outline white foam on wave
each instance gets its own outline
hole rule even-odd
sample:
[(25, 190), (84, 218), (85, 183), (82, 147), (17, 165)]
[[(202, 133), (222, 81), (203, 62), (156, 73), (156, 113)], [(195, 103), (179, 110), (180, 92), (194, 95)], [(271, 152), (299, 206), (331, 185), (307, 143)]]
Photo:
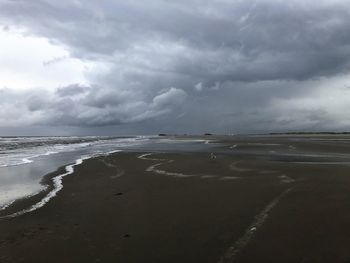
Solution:
[(47, 151), (47, 152), (39, 154), (30, 155), (24, 158), (18, 157), (16, 155), (12, 156), (8, 156), (6, 157), (10, 160), (7, 160), (7, 163), (1, 164), (0, 163), (0, 167), (6, 167), (22, 165), (32, 163), (35, 161), (33, 159), (43, 156), (48, 156), (50, 155), (60, 153), (56, 151)]
[(33, 161), (27, 158), (22, 158), (22, 159), (15, 161), (5, 164), (0, 164), (0, 167), (4, 167), (15, 166), (26, 164), (32, 163)]
[(54, 154), (57, 154), (59, 152), (55, 151), (49, 151), (47, 152), (42, 155), (47, 156)]
[[(85, 160), (99, 156), (104, 155), (112, 154), (113, 153), (119, 152), (122, 150), (116, 150), (101, 154), (97, 154), (89, 156), (84, 156), (76, 160), (75, 163), (65, 166), (65, 168), (66, 172), (62, 174), (56, 176), (52, 178), (53, 185), (53, 189), (43, 198), (38, 202), (30, 207), (26, 209), (21, 210), (12, 214), (1, 217), (0, 218), (0, 219), (16, 217), (27, 213), (32, 212), (42, 207), (48, 203), (51, 199), (57, 195), (57, 193), (63, 189), (63, 184), (62, 182), (64, 177), (73, 173), (74, 171), (74, 167), (79, 165), (83, 163)], [(0, 210), (3, 210), (10, 206), (13, 202), (3, 206)], [(30, 197), (39, 193), (34, 194), (26, 197)]]
[(75, 160), (77, 161), (73, 164), (67, 165), (65, 168), (66, 172), (57, 176), (53, 177), (52, 182), (53, 180), (53, 188), (45, 197), (35, 204), (30, 207), (26, 209), (24, 209), (15, 213), (1, 217), (0, 218), (9, 218), (19, 216), (36, 210), (42, 207), (47, 203), (54, 197), (55, 197), (60, 190), (62, 190), (63, 186), (62, 179), (66, 176), (73, 173), (74, 171), (74, 166), (76, 166), (82, 164), (84, 160), (89, 158), (91, 157), (82, 157), (82, 158)]
[(16, 201), (14, 200), (12, 200), (12, 201), (4, 205), (0, 206), (0, 211), (4, 210), (10, 206)]
[(23, 158), (22, 161), (22, 163), (31, 163), (34, 161), (27, 159), (29, 158)]
[(24, 158), (30, 161), (28, 162), (31, 163), (33, 162), (34, 161), (30, 159), (37, 158), (43, 156), (47, 156), (59, 153), (60, 152), (54, 151), (47, 151), (47, 152), (39, 154), (33, 155), (27, 158)]
[(33, 163), (35, 158), (36, 159), (40, 157), (48, 156), (62, 152), (69, 152), (74, 151), (81, 148), (91, 147), (92, 143), (74, 143), (65, 145), (59, 144), (48, 147), (41, 147), (41, 146), (33, 148), (26, 149), (22, 152), (11, 151), (7, 154), (0, 158), (0, 167), (6, 167), (22, 165)]
[[(46, 152), (35, 154), (31, 153), (25, 154), (19, 153), (21, 154), (8, 155), (3, 158), (2, 162), (4, 162), (6, 163), (0, 164), (0, 167), (6, 167), (22, 165), (23, 165), (35, 162), (34, 161), (33, 159), (43, 156), (48, 156), (50, 155), (60, 153), (56, 151), (46, 151)], [(27, 155), (27, 156), (23, 158), (23, 155)], [(1, 163), (1, 159), (0, 161)]]

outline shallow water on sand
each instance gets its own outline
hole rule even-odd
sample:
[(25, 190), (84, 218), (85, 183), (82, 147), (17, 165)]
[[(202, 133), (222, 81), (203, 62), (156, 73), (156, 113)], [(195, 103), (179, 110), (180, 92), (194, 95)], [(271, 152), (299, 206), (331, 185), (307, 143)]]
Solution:
[(193, 151), (202, 150), (209, 147), (203, 143), (203, 140), (180, 140), (154, 137), (150, 136), (138, 136), (136, 137), (123, 138), (101, 137), (38, 137), (0, 138), (0, 210), (5, 208), (9, 204), (17, 199), (33, 195), (45, 189), (45, 186), (40, 183), (44, 175), (56, 171), (59, 167), (73, 163), (77, 160), (83, 158), (83, 159), (105, 154), (114, 151), (165, 151), (169, 150), (176, 151)]
[(181, 137), (136, 136), (134, 137), (32, 137), (0, 138), (0, 210), (5, 208), (7, 204), (24, 197), (32, 195), (44, 190), (46, 186), (40, 183), (44, 175), (54, 172), (60, 167), (74, 163), (79, 159), (85, 159), (115, 151), (156, 152), (202, 152), (229, 153), (236, 156), (250, 156), (251, 158), (266, 159), (273, 161), (282, 162), (312, 164), (333, 164), (350, 165), (350, 157), (347, 148), (349, 144), (349, 138), (308, 137), (250, 136), (232, 136), (203, 138), (205, 137)]

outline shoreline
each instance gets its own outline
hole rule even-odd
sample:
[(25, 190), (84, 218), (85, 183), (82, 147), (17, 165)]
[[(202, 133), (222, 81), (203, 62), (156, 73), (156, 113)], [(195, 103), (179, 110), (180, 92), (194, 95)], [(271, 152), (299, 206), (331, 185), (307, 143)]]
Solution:
[[(14, 200), (9, 203), (2, 206), (0, 210), (0, 220), (18, 216), (32, 212), (42, 207), (58, 194), (58, 192), (62, 190), (63, 186), (63, 178), (74, 173), (74, 167), (80, 165), (87, 160), (103, 156), (107, 156), (124, 150), (113, 150), (105, 153), (102, 153), (89, 156), (82, 156), (74, 161), (74, 163), (70, 163), (57, 168), (56, 170), (43, 176), (40, 183), (45, 189), (25, 197)], [(234, 150), (238, 147), (238, 144), (231, 145), (230, 139), (236, 139), (243, 135), (237, 135), (233, 136), (227, 135), (215, 135), (207, 136), (203, 135), (193, 136), (182, 136), (168, 135), (163, 138), (170, 139), (181, 140), (195, 142), (202, 142), (205, 144), (218, 143), (218, 149), (222, 149), (226, 148)], [(159, 173), (157, 174), (183, 177), (189, 177), (194, 176), (173, 172), (167, 172), (155, 168), (163, 163), (159, 163), (149, 167), (149, 172)], [(160, 159), (143, 158), (149, 155), (156, 154), (162, 152), (134, 151), (140, 153), (140, 159), (168, 162), (173, 160)], [(342, 135), (347, 136), (347, 133), (297, 133), (299, 135), (306, 137), (316, 135), (324, 136), (322, 135)], [(280, 146), (283, 144), (275, 143), (271, 143), (268, 141), (264, 143), (245, 142), (248, 146)], [(296, 133), (274, 133), (272, 134), (263, 134), (274, 136), (278, 140), (279, 135), (294, 136)], [(249, 171), (249, 168), (237, 168), (235, 162), (229, 165), (236, 171)], [(332, 155), (326, 156), (319, 155), (322, 157), (341, 157), (346, 155), (339, 153), (338, 154), (333, 153)], [(212, 178), (217, 177), (214, 175), (207, 175), (203, 174), (202, 178)], [(222, 180), (236, 179), (240, 177), (222, 177)], [(300, 162), (300, 164), (317, 164), (317, 162)], [(346, 164), (346, 162), (330, 162), (330, 164)], [(293, 150), (297, 149), (293, 146), (287, 146)], [(324, 162), (323, 162), (319, 164), (329, 164)], [(248, 137), (245, 139), (252, 139)]]
[[(15, 212), (4, 215), (0, 215), (0, 220), (2, 219), (11, 218), (23, 215), (27, 213), (33, 212), (38, 209), (42, 207), (58, 194), (57, 193), (63, 189), (63, 178), (74, 173), (74, 167), (83, 163), (83, 161), (90, 158), (82, 159), (77, 159), (75, 163), (66, 165), (59, 168), (56, 171), (51, 173), (44, 176), (40, 183), (46, 188), (41, 191), (20, 199), (18, 199), (9, 204), (6, 208), (0, 212), (5, 213), (10, 209), (15, 210), (20, 204), (33, 202), (33, 204), (26, 208), (19, 210)], [(33, 201), (37, 199), (39, 201)]]
[[(209, 153), (153, 153), (160, 156), (144, 160), (137, 158), (150, 152), (122, 152), (90, 159), (75, 168), (73, 175), (64, 177), (64, 187), (55, 198), (36, 211), (19, 216), (0, 220), (0, 231), (10, 239), (0, 239), (0, 255), (3, 255), (2, 262), (18, 262), (7, 253), (15, 246), (19, 255), (24, 247), (31, 246), (34, 251), (38, 249), (53, 262), (62, 262), (63, 258), (49, 248), (56, 242), (54, 236), (70, 236), (68, 243), (78, 240), (84, 243), (80, 236), (85, 232), (91, 233), (91, 242), (105, 252), (103, 257), (99, 252), (102, 262), (109, 262), (113, 259), (119, 258), (123, 262), (140, 262), (141, 258), (148, 258), (153, 262), (165, 262), (157, 260), (158, 256), (166, 260), (168, 254), (183, 250), (187, 251), (185, 260), (179, 253), (167, 262), (195, 262), (204, 245), (209, 253), (200, 257), (202, 262), (215, 262), (232, 243), (232, 234), (238, 238), (252, 221), (257, 211), (262, 211), (265, 205), (270, 202), (275, 194), (279, 194), (287, 186), (281, 185), (273, 176), (267, 176), (269, 183), (258, 178), (258, 182), (252, 184), (251, 180), (240, 180), (238, 186), (235, 180), (227, 181), (214, 178), (164, 176), (147, 170), (149, 167), (157, 163), (157, 159), (170, 159), (175, 161), (162, 164), (161, 168), (171, 173), (174, 165), (181, 169), (178, 173), (187, 173), (187, 164), (190, 158), (207, 165), (195, 168), (188, 167), (195, 174), (202, 174), (205, 169), (216, 171), (218, 165), (214, 165)], [(241, 192), (240, 187), (248, 184), (254, 186), (249, 192), (254, 196), (258, 196), (254, 189), (272, 183), (278, 188), (267, 191), (262, 188), (265, 202), (248, 201), (255, 208), (247, 212), (244, 207), (248, 204), (243, 204), (236, 198), (228, 198), (236, 196), (237, 191), (243, 196), (248, 195), (246, 191)], [(105, 246), (106, 242), (117, 242), (124, 252), (114, 254), (119, 249), (106, 251), (100, 246)], [(70, 244), (69, 255), (79, 255), (80, 259), (86, 257), (75, 244)], [(147, 237), (160, 254), (155, 257), (148, 253), (153, 250), (142, 241)], [(232, 205), (244, 212), (239, 220), (235, 219), (231, 222), (234, 211)], [(231, 173), (227, 165), (226, 171), (222, 171), (216, 176), (223, 177)], [(233, 203), (220, 204), (222, 199), (234, 199)], [(135, 244), (140, 253), (132, 260)], [(66, 240), (62, 240), (61, 248), (68, 249)], [(166, 240), (171, 243), (162, 250), (162, 243)], [(230, 161), (226, 156), (222, 156), (224, 162), (228, 165)], [(121, 172), (117, 168), (124, 170), (123, 176), (114, 177)], [(47, 239), (46, 243), (39, 243), (42, 238)], [(25, 255), (26, 260), (30, 259), (33, 255)], [(184, 245), (176, 245), (180, 239)], [(17, 241), (11, 244), (12, 236)], [(105, 225), (107, 232), (101, 229)], [(184, 230), (177, 231), (177, 226)], [(63, 167), (55, 173), (62, 172)], [(52, 252), (56, 259), (52, 260)], [(182, 163), (185, 170), (181, 171)], [(60, 230), (55, 228), (58, 223)], [(51, 236), (52, 231), (57, 234)], [(39, 248), (33, 248), (33, 244)], [(222, 237), (218, 239), (217, 234)], [(231, 187), (237, 190), (232, 191)]]
[(0, 211), (0, 220), (8, 218), (15, 217), (20, 211), (29, 210), (31, 207), (40, 202), (51, 192), (55, 190), (54, 185), (54, 178), (66, 173), (66, 167), (70, 164), (59, 167), (57, 170), (43, 176), (40, 182), (40, 184), (46, 188), (38, 192), (22, 198), (17, 199), (13, 201), (8, 204), (6, 204), (4, 209)]
[[(152, 262), (185, 263), (236, 262), (241, 263), (258, 262), (345, 262), (349, 259), (350, 231), (348, 224), (350, 217), (349, 204), (350, 181), (348, 167), (340, 165), (318, 165), (328, 160), (320, 159), (308, 164), (309, 152), (345, 152), (350, 146), (334, 144), (330, 142), (319, 144), (304, 142), (292, 142), (294, 148), (290, 148), (291, 142), (262, 140), (257, 141), (229, 141), (209, 151), (186, 152), (182, 151), (124, 151), (92, 157), (75, 166), (71, 164), (74, 173), (62, 178), (64, 187), (48, 203), (31, 213), (0, 220), (0, 261), (6, 263), (33, 262)], [(263, 153), (282, 150), (297, 154), (302, 151), (301, 159), (279, 159)], [(65, 165), (53, 173), (46, 175), (42, 182), (50, 182), (56, 176), (67, 172)], [(240, 149), (247, 150), (253, 149), (259, 154), (236, 154)], [(16, 202), (16, 207), (28, 205), (29, 199)], [(30, 200), (45, 198), (44, 192)]]
[(105, 153), (97, 154), (90, 156), (81, 156), (80, 158), (76, 159), (74, 163), (67, 164), (57, 168), (58, 169), (43, 176), (39, 183), (45, 188), (38, 192), (32, 194), (28, 196), (14, 200), (9, 203), (2, 206), (0, 210), (0, 220), (20, 216), (34, 211), (42, 207), (58, 194), (63, 188), (63, 178), (74, 173), (74, 167), (81, 165), (85, 161), (90, 159), (97, 158), (102, 156), (106, 156), (122, 151), (120, 150), (114, 150)]

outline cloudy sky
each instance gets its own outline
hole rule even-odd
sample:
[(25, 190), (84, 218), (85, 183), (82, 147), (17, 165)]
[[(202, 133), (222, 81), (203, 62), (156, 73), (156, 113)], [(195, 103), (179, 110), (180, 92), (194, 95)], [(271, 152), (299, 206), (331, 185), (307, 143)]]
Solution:
[(0, 0), (0, 135), (39, 134), (153, 134), (161, 132), (186, 133), (247, 133), (298, 130), (350, 130), (350, 2), (339, 0), (256, 0), (149, 0), (145, 1), (133, 0)]

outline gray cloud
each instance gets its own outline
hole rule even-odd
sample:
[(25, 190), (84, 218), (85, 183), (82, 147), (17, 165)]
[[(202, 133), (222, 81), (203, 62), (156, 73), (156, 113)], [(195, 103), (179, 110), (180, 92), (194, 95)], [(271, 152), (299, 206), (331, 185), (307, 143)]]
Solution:
[(60, 87), (56, 90), (56, 94), (60, 97), (73, 96), (85, 93), (88, 89), (91, 89), (88, 87), (82, 86), (78, 84), (74, 84), (64, 87)]
[[(348, 112), (345, 107), (340, 108), (334, 104), (324, 105), (325, 98), (317, 95), (330, 96), (318, 88), (329, 80), (335, 96), (344, 96), (339, 78), (346, 82), (345, 76), (350, 70), (350, 36), (347, 31), (350, 26), (350, 4), (346, 1), (309, 1), (293, 0), (288, 2), (279, 0), (245, 1), (205, 0), (177, 1), (151, 0), (146, 2), (138, 1), (56, 1), (44, 0), (30, 1), (20, 0), (14, 1), (0, 0), (0, 22), (5, 27), (20, 26), (27, 29), (27, 33), (48, 38), (53, 43), (66, 47), (73, 57), (105, 64), (106, 70), (97, 69), (86, 76), (89, 83), (83, 85), (74, 83), (65, 87), (45, 87), (56, 91), (45, 97), (32, 90), (29, 95), (22, 93), (14, 94), (8, 92), (0, 98), (0, 105), (9, 110), (14, 101), (21, 101), (26, 115), (26, 124), (85, 126), (92, 127), (131, 124), (141, 131), (149, 131), (153, 125), (155, 131), (165, 129), (171, 131), (181, 127), (185, 130), (199, 132), (212, 129), (218, 132), (257, 131), (299, 129), (348, 128), (349, 123), (340, 111)], [(146, 120), (154, 124), (145, 125)]]
[[(165, 1), (150, 1), (144, 4), (137, 1), (62, 1), (58, 2), (39, 0), (34, 3), (26, 1), (2, 1), (1, 5), (3, 20), (13, 23), (19, 23), (29, 27), (34, 34), (46, 36), (53, 41), (67, 45), (76, 56), (91, 57), (112, 56), (119, 52), (134, 60), (132, 65), (150, 70), (162, 71), (201, 77), (229, 80), (255, 81), (265, 79), (302, 79), (336, 73), (348, 69), (349, 37), (347, 30), (350, 24), (349, 17), (349, 5), (345, 1), (334, 4), (330, 2), (298, 1), (237, 1), (230, 3), (226, 1), (179, 1), (172, 3)], [(158, 66), (150, 61), (155, 54), (162, 55), (163, 51), (167, 56), (160, 60), (165, 67)]]
[[(171, 88), (167, 90), (163, 90), (149, 101), (145, 101), (138, 97), (127, 97), (123, 101), (122, 97), (116, 92), (106, 90), (101, 87), (83, 87), (76, 84), (57, 89), (55, 93), (43, 95), (43, 93), (33, 90), (21, 92), (14, 92), (4, 89), (0, 91), (2, 98), (0, 105), (5, 113), (0, 115), (0, 119), (1, 123), (6, 123), (11, 126), (17, 126), (27, 124), (46, 125), (44, 124), (57, 125), (79, 126), (83, 127), (117, 125), (127, 123), (146, 120), (152, 118), (171, 113), (176, 107), (180, 107), (186, 101), (187, 93), (181, 89)], [(15, 112), (12, 108), (16, 108)]]

